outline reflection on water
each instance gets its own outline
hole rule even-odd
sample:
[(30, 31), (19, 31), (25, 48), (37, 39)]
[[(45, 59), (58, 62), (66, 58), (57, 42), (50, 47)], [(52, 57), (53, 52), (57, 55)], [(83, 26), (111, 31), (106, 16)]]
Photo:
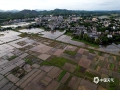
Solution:
[(55, 39), (60, 36), (64, 34), (65, 32), (66, 31), (61, 32), (56, 30), (52, 31), (45, 31), (40, 33), (44, 35), (41, 37), (45, 37), (51, 39)]
[(53, 33), (57, 31), (55, 30), (51, 30), (51, 34), (55, 34)]

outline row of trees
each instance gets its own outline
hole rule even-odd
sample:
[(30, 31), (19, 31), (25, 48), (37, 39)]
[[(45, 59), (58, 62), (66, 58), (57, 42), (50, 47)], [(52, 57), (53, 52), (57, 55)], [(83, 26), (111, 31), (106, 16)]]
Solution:
[(89, 35), (88, 34), (84, 34), (82, 33), (78, 36), (79, 35), (73, 36), (73, 39), (83, 40), (88, 42), (91, 43), (99, 45), (101, 43), (99, 39), (96, 39), (96, 40), (93, 38), (89, 37)]
[(89, 35), (87, 34), (82, 33), (79, 35), (73, 36), (73, 39), (84, 40), (85, 41), (99, 45), (101, 44), (102, 45), (108, 45), (114, 43), (118, 44), (119, 42), (120, 44), (120, 35), (113, 35), (113, 37), (112, 38), (108, 38), (107, 35), (99, 36), (97, 39), (89, 37)]

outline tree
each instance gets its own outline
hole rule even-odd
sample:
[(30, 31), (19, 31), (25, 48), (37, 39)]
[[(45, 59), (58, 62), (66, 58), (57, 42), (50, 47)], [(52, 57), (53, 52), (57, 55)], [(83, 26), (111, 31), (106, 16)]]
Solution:
[[(108, 42), (111, 43), (113, 42), (113, 38), (108, 38)], [(120, 40), (120, 39), (119, 38), (119, 40)]]
[(77, 39), (79, 39), (79, 37), (80, 36), (76, 35), (72, 38)]
[(94, 38), (88, 37), (88, 41), (92, 43), (94, 43)]
[(89, 40), (89, 38), (88, 34), (84, 34), (83, 39), (87, 41)]
[(100, 44), (100, 40), (97, 38), (95, 41), (96, 44)]
[(102, 44), (106, 44), (105, 45), (109, 43), (109, 40), (107, 36), (103, 36), (101, 37), (102, 43)]
[(80, 36), (79, 34), (79, 39), (83, 39), (83, 34), (85, 33), (81, 32)]
[(120, 36), (116, 36), (118, 37), (115, 37), (115, 41), (120, 41)]

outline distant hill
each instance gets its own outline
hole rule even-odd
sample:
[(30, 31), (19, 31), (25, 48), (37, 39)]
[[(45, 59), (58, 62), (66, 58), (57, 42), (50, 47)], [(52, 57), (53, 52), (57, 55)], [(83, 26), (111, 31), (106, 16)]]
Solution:
[(14, 12), (19, 12), (19, 10), (0, 10), (0, 12), (11, 12), (16, 13)]
[(15, 10), (7, 10), (9, 11), (0, 10), (0, 20), (1, 18), (0, 23), (5, 21), (9, 21), (11, 19), (17, 19), (30, 18), (37, 17), (39, 15), (71, 15), (76, 14), (77, 15), (92, 16), (90, 15), (95, 16), (93, 15), (97, 16), (108, 15), (115, 14), (117, 14), (115, 13), (120, 14), (120, 10), (109, 11), (105, 10), (107, 11), (103, 10), (105, 11), (100, 10), (96, 11), (86, 11), (80, 10), (82, 11), (78, 10), (73, 10), (61, 9), (47, 10), (39, 10), (41, 11), (37, 10), (28, 10), (26, 9), (21, 11)]
[(4, 12), (4, 10), (0, 10), (0, 12)]
[(34, 14), (34, 15), (38, 14), (38, 12), (34, 10), (23, 10), (17, 13), (26, 14)]
[[(0, 20), (1, 18), (0, 23), (1, 23), (5, 21), (8, 21), (12, 19), (18, 19), (31, 18), (35, 17), (39, 15), (39, 12), (38, 12), (34, 10), (26, 10), (18, 11), (14, 10), (8, 11), (2, 11), (1, 9), (0, 16)], [(3, 19), (5, 20), (2, 20)]]
[(8, 10), (4, 12), (13, 12), (14, 13), (19, 12), (19, 10)]
[(62, 15), (66, 14), (64, 15), (69, 14), (76, 14), (85, 13), (83, 14), (90, 13), (95, 13), (93, 12), (102, 13), (100, 12), (104, 13), (108, 13), (115, 12), (113, 13), (118, 12), (119, 14), (120, 10), (111, 10), (113, 11), (107, 10), (97, 10), (91, 11), (77, 10), (73, 10), (61, 9), (47, 10), (41, 10), (37, 9), (33, 10), (26, 9), (24, 10), (20, 10), (22, 11), (16, 10), (10, 10), (4, 11), (6, 10), (0, 10), (0, 12), (7, 12), (5, 13), (10, 12), (12, 12), (22, 14), (26, 14), (24, 15), (29, 14), (35, 15), (40, 14), (46, 14), (44, 15), (48, 14), (59, 15), (63, 14)]
[(95, 14), (93, 15), (98, 15), (99, 16), (108, 14), (108, 15), (112, 13), (120, 13), (120, 10), (109, 11), (105, 10), (101, 11), (103, 10), (98, 11), (100, 10), (96, 11), (90, 11), (78, 10), (74, 10), (60, 9), (55, 9), (53, 10), (48, 10), (50, 11), (45, 10), (43, 11), (39, 11), (39, 14), (46, 15), (52, 15), (50, 14), (55, 15), (73, 15), (74, 14), (79, 15), (83, 15), (87, 16), (91, 15)]

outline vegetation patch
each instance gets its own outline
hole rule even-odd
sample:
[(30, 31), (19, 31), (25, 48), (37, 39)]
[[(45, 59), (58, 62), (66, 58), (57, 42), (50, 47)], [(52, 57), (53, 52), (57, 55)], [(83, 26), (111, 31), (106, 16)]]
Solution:
[(81, 70), (81, 66), (77, 66), (74, 72), (75, 75), (79, 77), (84, 77), (84, 74), (80, 72)]
[(25, 62), (31, 65), (34, 63), (35, 64), (39, 64), (43, 62), (42, 60), (33, 55), (28, 55), (28, 56), (24, 58)]
[(61, 80), (66, 73), (66, 71), (62, 71), (59, 76), (58, 78), (58, 82)]
[(73, 78), (73, 73), (72, 75), (71, 73), (69, 77), (64, 84), (67, 85), (68, 85), (71, 80), (72, 76)]
[(120, 56), (116, 56), (116, 60), (119, 61), (120, 61)]
[(63, 90), (70, 90), (71, 88), (66, 85), (64, 85), (62, 89)]
[(40, 65), (49, 65), (54, 66), (61, 67), (66, 63), (66, 59), (61, 57), (60, 58), (56, 57), (54, 58), (50, 59), (52, 60), (42, 62)]
[(71, 64), (76, 65), (78, 64), (74, 62), (62, 57), (55, 57), (51, 59), (52, 60), (42, 62), (40, 65), (43, 66), (43, 65), (56, 66), (62, 68), (66, 62), (70, 63)]
[(118, 69), (119, 74), (120, 73), (120, 69)]
[(31, 34), (29, 34), (25, 32), (25, 33), (20, 34), (19, 36), (22, 37), (32, 37), (30, 38), (35, 37), (39, 37), (39, 34), (29, 33)]
[(23, 33), (18, 36), (22, 37), (26, 37), (30, 34), (24, 33)]
[(32, 65), (33, 64), (32, 60), (28, 59), (25, 59), (25, 62), (28, 64)]
[(109, 89), (107, 90), (117, 90), (115, 88), (115, 84), (113, 82), (109, 82)]
[(115, 78), (113, 78), (115, 84), (118, 85), (120, 84), (119, 79)]
[(65, 33), (65, 35), (72, 36), (73, 34), (69, 32)]
[(60, 57), (56, 57), (52, 59), (49, 61), (49, 62), (56, 66), (62, 67), (66, 62), (67, 60), (64, 58)]
[(89, 49), (89, 52), (95, 54), (95, 53), (93, 49)]
[(52, 66), (52, 64), (50, 62), (46, 61), (45, 61), (41, 63), (40, 66), (47, 65), (48, 66)]
[(17, 67), (15, 68), (11, 71), (12, 74), (21, 79), (22, 78), (28, 73), (26, 72), (25, 71), (23, 68)]
[(7, 59), (10, 61), (16, 58), (18, 56), (14, 55), (9, 58)]
[(110, 70), (113, 70), (114, 68), (114, 64), (112, 62), (110, 65)]
[(98, 52), (98, 55), (101, 56), (102, 56), (102, 52)]
[(92, 74), (94, 73), (86, 72), (85, 75), (92, 78), (96, 77), (96, 75)]
[(107, 90), (117, 90), (117, 86), (118, 88), (120, 81), (119, 83), (119, 79), (111, 77), (109, 78), (113, 78), (113, 81), (115, 82), (110, 81), (112, 82), (109, 82), (109, 89)]
[(74, 38), (72, 38), (72, 40), (85, 43), (86, 44), (93, 47), (98, 48), (99, 48), (99, 45), (92, 43), (91, 43), (87, 41)]
[(98, 64), (97, 64), (94, 69), (95, 71), (98, 67)]
[(87, 77), (85, 77), (85, 79), (90, 81), (93, 82), (93, 78)]
[(65, 50), (64, 53), (70, 55), (75, 56), (77, 52), (73, 51), (71, 51)]
[(2, 36), (4, 36), (4, 34), (0, 34), (0, 38)]

